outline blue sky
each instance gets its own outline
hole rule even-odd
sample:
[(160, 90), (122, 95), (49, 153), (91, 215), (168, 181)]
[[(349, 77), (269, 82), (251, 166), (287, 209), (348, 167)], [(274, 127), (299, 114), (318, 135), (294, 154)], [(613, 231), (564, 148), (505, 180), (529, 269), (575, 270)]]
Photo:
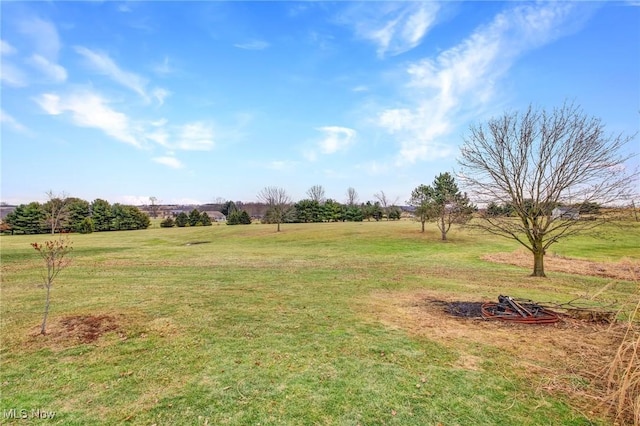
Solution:
[[(416, 185), (431, 183), (438, 173), (455, 171), (457, 153), (469, 126), (510, 110), (524, 109), (530, 104), (552, 108), (569, 99), (581, 105), (587, 114), (602, 118), (608, 132), (634, 134), (640, 129), (640, 5), (626, 2), (23, 2), (1, 2), (1, 200), (12, 204), (45, 199), (47, 190), (87, 199), (104, 198), (111, 202), (146, 203), (152, 195), (164, 203), (206, 203), (219, 199), (253, 201), (264, 186), (283, 187), (295, 201), (304, 198), (311, 185), (323, 185), (327, 196), (344, 203), (348, 187), (356, 188), (360, 201), (372, 200), (380, 190), (403, 205)], [(627, 146), (628, 152), (640, 152), (638, 137)]]

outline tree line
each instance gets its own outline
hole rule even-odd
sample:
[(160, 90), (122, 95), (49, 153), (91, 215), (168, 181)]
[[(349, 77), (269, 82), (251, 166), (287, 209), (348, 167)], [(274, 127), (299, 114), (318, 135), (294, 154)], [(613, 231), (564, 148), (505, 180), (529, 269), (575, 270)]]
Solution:
[[(401, 218), (402, 210), (397, 204), (397, 200), (390, 200), (382, 190), (374, 195), (377, 201), (358, 204), (357, 192), (352, 187), (347, 190), (347, 204), (342, 204), (332, 199), (325, 199), (323, 186), (315, 185), (307, 191), (308, 198), (293, 203), (284, 189), (275, 187), (265, 187), (257, 197), (268, 206), (262, 222), (276, 224), (279, 232), (281, 223), (303, 223), (376, 220), (397, 220)], [(413, 190), (411, 199), (407, 201), (413, 214), (421, 222), (423, 233), (426, 221), (435, 221), (441, 232), (442, 239), (446, 241), (446, 236), (452, 225), (466, 223), (477, 209), (459, 189), (452, 175), (444, 172), (435, 178), (433, 185), (421, 185)]]
[(196, 209), (193, 209), (189, 214), (182, 212), (178, 213), (175, 218), (169, 217), (160, 222), (160, 226), (164, 228), (168, 228), (176, 226), (178, 227), (195, 226), (211, 226), (212, 222), (209, 216), (206, 212), (200, 212)]
[[(607, 134), (600, 119), (586, 115), (579, 107), (567, 102), (560, 107), (550, 110), (531, 107), (521, 112), (507, 112), (482, 124), (471, 125), (461, 147), (458, 176), (475, 201), (488, 207), (470, 225), (491, 234), (516, 241), (531, 252), (534, 259), (533, 276), (545, 277), (543, 258), (549, 247), (560, 240), (592, 228), (606, 221), (606, 217), (595, 217), (600, 205), (637, 198), (637, 181), (640, 171), (627, 169), (625, 162), (638, 154), (621, 151), (636, 135)], [(42, 205), (36, 202), (20, 206), (5, 219), (13, 232), (32, 233), (64, 231), (85, 232), (145, 228), (149, 226), (149, 217), (133, 206), (112, 205), (101, 199), (90, 204), (80, 199), (54, 196), (50, 192), (50, 201)], [(307, 192), (308, 198), (294, 203), (283, 188), (266, 187), (257, 195), (265, 210), (260, 221), (277, 224), (277, 232), (283, 222), (360, 221), (364, 220), (399, 219), (400, 208), (382, 192), (375, 194), (376, 202), (358, 203), (358, 193), (352, 188), (348, 188), (346, 205), (326, 198), (322, 186), (316, 185)], [(420, 185), (413, 190), (409, 202), (423, 229), (426, 221), (435, 221), (445, 241), (452, 224), (467, 223), (476, 209), (467, 194), (461, 192), (451, 173), (442, 173), (429, 185)], [(245, 209), (228, 201), (224, 213), (232, 224), (250, 223), (251, 219)], [(569, 206), (592, 213), (590, 220), (576, 220), (551, 213), (558, 206)], [(195, 211), (192, 218), (185, 213), (187, 223), (202, 224), (202, 215)]]
[(52, 196), (49, 192), (50, 198), (46, 203), (33, 202), (17, 206), (15, 210), (6, 216), (5, 221), (11, 233), (30, 234), (79, 232), (80, 233), (89, 233), (93, 232), (146, 229), (150, 226), (150, 218), (135, 206), (119, 204), (120, 203), (110, 204), (107, 200), (97, 199), (90, 203), (79, 198), (62, 196)]

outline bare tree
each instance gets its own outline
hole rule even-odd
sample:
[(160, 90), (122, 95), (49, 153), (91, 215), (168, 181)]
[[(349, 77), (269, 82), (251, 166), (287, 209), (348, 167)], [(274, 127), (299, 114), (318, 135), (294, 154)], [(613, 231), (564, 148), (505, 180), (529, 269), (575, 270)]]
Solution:
[(45, 219), (46, 223), (50, 227), (52, 236), (55, 233), (56, 229), (60, 228), (67, 218), (68, 214), (68, 207), (70, 199), (67, 193), (63, 192), (60, 194), (55, 194), (52, 189), (46, 192), (48, 200), (43, 206), (46, 214)]
[(46, 334), (46, 323), (49, 311), (50, 303), (50, 294), (51, 288), (55, 279), (62, 269), (66, 268), (71, 261), (66, 257), (72, 251), (71, 242), (66, 238), (61, 238), (57, 240), (46, 241), (42, 244), (32, 243), (32, 247), (37, 251), (44, 261), (46, 266), (46, 273), (43, 273), (43, 281), (46, 292), (45, 305), (41, 327), (41, 334)]
[(268, 205), (266, 215), (269, 221), (277, 223), (277, 232), (280, 232), (280, 225), (284, 220), (290, 208), (292, 200), (283, 188), (282, 188), (272, 186), (263, 188), (258, 195), (258, 200)]
[(152, 219), (153, 218), (157, 218), (159, 209), (159, 205), (157, 203), (158, 199), (154, 196), (150, 196), (152, 197), (149, 197), (150, 205), (149, 207)]
[(220, 197), (219, 196), (214, 198), (213, 204), (217, 204), (221, 205), (225, 203), (228, 200), (224, 199), (226, 198)]
[(568, 220), (558, 213), (557, 207), (595, 202), (603, 204), (630, 198), (638, 171), (626, 174), (624, 164), (632, 155), (620, 155), (620, 149), (634, 137), (606, 134), (600, 119), (589, 117), (577, 106), (566, 103), (561, 107), (549, 111), (530, 108), (523, 113), (513, 112), (488, 121), (485, 125), (473, 125), (461, 149), (461, 182), (480, 203), (497, 203), (511, 206), (516, 217), (492, 217), (486, 214), (477, 226), (493, 234), (515, 240), (532, 252), (534, 259), (533, 276), (544, 277), (544, 256), (547, 249), (559, 240), (583, 231), (601, 223), (605, 219), (600, 217), (589, 220), (575, 220), (575, 216)]
[(313, 185), (307, 192), (308, 197), (313, 201), (315, 201), (321, 204), (326, 200), (325, 195), (325, 191), (322, 185)]
[(350, 206), (354, 206), (358, 202), (359, 196), (358, 198), (358, 194), (356, 191), (353, 187), (349, 187), (346, 194), (347, 196), (347, 205)]
[(393, 201), (381, 190), (379, 193), (374, 193), (374, 197), (379, 201), (385, 216), (387, 217), (387, 220), (389, 220), (388, 214), (389, 212), (389, 208), (396, 205), (399, 199), (397, 196)]

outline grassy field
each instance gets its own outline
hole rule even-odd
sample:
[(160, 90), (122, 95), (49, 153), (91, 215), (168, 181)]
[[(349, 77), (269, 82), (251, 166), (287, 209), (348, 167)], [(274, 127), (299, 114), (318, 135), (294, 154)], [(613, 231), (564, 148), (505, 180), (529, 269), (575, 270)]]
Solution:
[[(428, 300), (495, 301), (499, 293), (559, 303), (606, 288), (605, 297), (625, 301), (636, 293), (637, 283), (548, 271), (549, 279), (529, 278), (530, 269), (482, 261), (486, 253), (511, 252), (518, 248), (513, 242), (453, 229), (448, 243), (439, 242), (435, 226), (422, 235), (416, 222), (388, 222), (284, 225), (278, 234), (273, 225), (195, 227), (73, 235), (72, 265), (60, 274), (52, 292), (52, 305), (47, 336), (37, 336), (44, 302), (44, 290), (38, 287), (43, 264), (29, 244), (51, 236), (1, 236), (1, 308), (0, 423), (21, 422), (13, 415), (33, 417), (39, 410), (56, 413), (50, 424), (238, 425), (304, 424), (339, 425), (494, 425), (609, 424), (587, 395), (594, 384), (584, 354), (606, 351), (607, 331), (595, 325), (517, 326), (450, 317)], [(552, 249), (559, 255), (607, 262), (640, 261), (640, 226), (632, 224), (627, 230), (605, 229), (609, 242), (586, 236), (560, 243)], [(93, 334), (81, 327), (94, 325)]]

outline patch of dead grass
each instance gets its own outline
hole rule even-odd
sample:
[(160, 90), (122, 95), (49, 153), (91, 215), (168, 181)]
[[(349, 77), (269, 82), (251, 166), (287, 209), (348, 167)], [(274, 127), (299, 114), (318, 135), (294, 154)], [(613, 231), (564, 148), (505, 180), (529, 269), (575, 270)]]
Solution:
[[(635, 276), (640, 276), (640, 260), (624, 259), (618, 262), (611, 262), (605, 263), (565, 257), (557, 255), (549, 254), (545, 256), (545, 270), (550, 271), (617, 279), (622, 280), (633, 281)], [(512, 265), (527, 268), (532, 268), (532, 256), (530, 252), (523, 250), (519, 250), (509, 253), (496, 253), (484, 255), (482, 259), (492, 262)]]
[(31, 337), (35, 339), (41, 337), (47, 340), (54, 345), (62, 344), (62, 342), (69, 342), (74, 344), (83, 343), (93, 343), (103, 335), (112, 331), (116, 331), (120, 328), (118, 320), (115, 316), (106, 314), (73, 315), (66, 316), (54, 321), (49, 321), (46, 334), (43, 337), (38, 330), (31, 333)]
[[(510, 370), (525, 378), (534, 388), (537, 394), (552, 393), (570, 400), (571, 404), (591, 416), (605, 417), (606, 412), (597, 406), (598, 395), (594, 396), (593, 387), (597, 386), (604, 362), (614, 355), (622, 330), (616, 331), (614, 326), (587, 322), (562, 316), (558, 324), (532, 325), (456, 317), (446, 312), (442, 302), (454, 302), (460, 300), (460, 296), (424, 290), (401, 292), (380, 291), (372, 294), (360, 307), (364, 314), (392, 328), (405, 330), (409, 334), (430, 339), (458, 352), (460, 357), (451, 367), (472, 370), (481, 370), (485, 361), (507, 363)], [(487, 354), (478, 353), (478, 347)]]
[(90, 344), (94, 346), (103, 346), (113, 344), (113, 340), (122, 341), (132, 337), (140, 337), (144, 338), (153, 335), (164, 338), (168, 338), (178, 335), (181, 331), (172, 318), (164, 317), (150, 319), (149, 317), (137, 311), (132, 311), (112, 313), (99, 313), (67, 315), (59, 318), (51, 318), (47, 325), (47, 331), (45, 335), (40, 334), (40, 326), (34, 326), (20, 344), (24, 347), (30, 347), (35, 349), (46, 348), (56, 351), (64, 350), (71, 347), (82, 344)]

